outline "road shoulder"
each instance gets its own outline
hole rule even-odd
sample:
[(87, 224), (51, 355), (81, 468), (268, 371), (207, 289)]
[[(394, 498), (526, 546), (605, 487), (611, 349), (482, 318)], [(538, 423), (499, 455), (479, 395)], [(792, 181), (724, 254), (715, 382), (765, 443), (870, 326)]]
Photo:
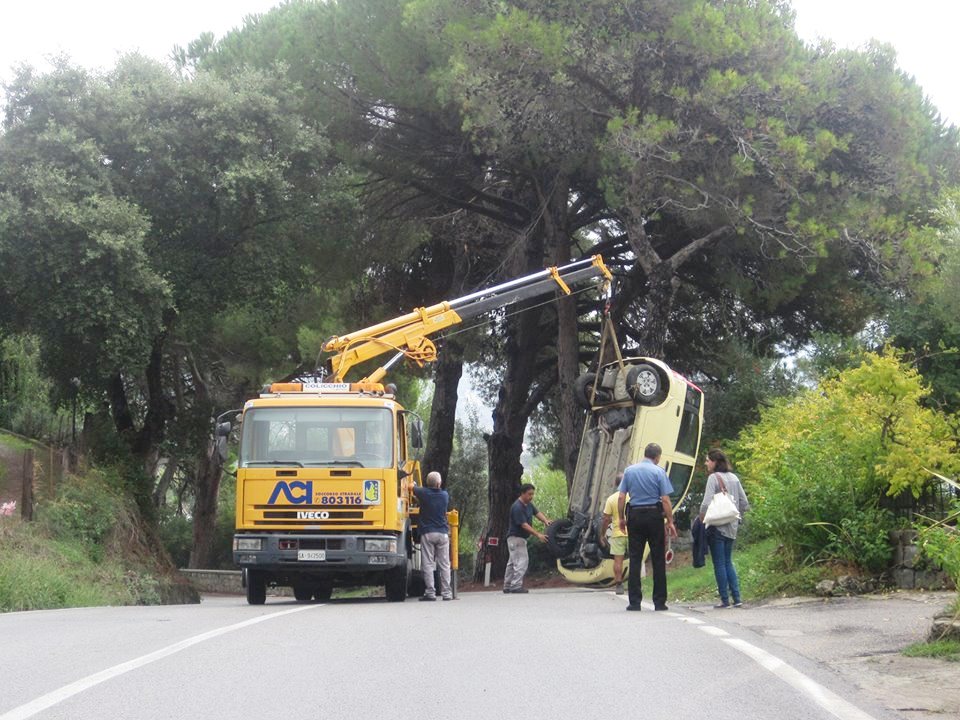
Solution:
[(712, 606), (690, 605), (684, 608), (717, 621), (735, 624), (829, 667), (879, 703), (905, 717), (932, 720), (945, 717), (960, 717), (960, 668), (956, 663), (927, 658), (908, 658), (900, 653), (906, 646), (926, 639), (934, 617), (955, 599), (955, 592), (902, 592), (846, 598), (783, 598), (741, 609), (714, 610)]

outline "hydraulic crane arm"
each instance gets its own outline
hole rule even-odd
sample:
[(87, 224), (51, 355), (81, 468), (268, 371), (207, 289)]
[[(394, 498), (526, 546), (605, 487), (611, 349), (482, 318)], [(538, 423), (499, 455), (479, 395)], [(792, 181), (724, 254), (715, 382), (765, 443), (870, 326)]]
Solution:
[(404, 356), (420, 364), (437, 360), (436, 346), (428, 337), (462, 321), (519, 301), (543, 295), (558, 287), (566, 294), (571, 294), (570, 286), (599, 277), (608, 283), (613, 277), (598, 254), (589, 259), (578, 261), (559, 267), (553, 267), (450, 301), (445, 301), (343, 336), (333, 336), (323, 344), (323, 351), (334, 353), (329, 361), (333, 382), (343, 382), (345, 376), (353, 366), (393, 350), (398, 353), (389, 361), (360, 382), (379, 382), (389, 367)]

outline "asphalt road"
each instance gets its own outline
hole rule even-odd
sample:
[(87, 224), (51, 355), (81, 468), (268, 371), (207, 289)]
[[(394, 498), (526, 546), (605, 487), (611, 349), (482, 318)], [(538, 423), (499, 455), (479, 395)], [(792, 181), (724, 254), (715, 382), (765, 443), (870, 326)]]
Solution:
[(199, 606), (96, 608), (0, 615), (0, 720), (35, 718), (93, 719), (250, 718), (444, 718), (496, 720), (607, 717), (746, 719), (752, 718), (869, 720), (899, 717), (873, 704), (842, 676), (720, 615), (689, 611), (627, 613), (621, 596), (572, 588), (508, 596), (501, 593), (466, 593), (454, 602), (388, 604), (380, 599), (348, 600), (304, 606), (285, 599), (269, 598), (265, 606), (249, 607), (238, 597), (209, 597)]

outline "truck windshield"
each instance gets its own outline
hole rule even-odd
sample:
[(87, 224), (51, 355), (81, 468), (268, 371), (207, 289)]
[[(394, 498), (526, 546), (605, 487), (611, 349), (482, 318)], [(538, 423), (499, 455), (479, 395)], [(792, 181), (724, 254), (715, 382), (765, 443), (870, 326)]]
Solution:
[(243, 421), (239, 463), (240, 467), (292, 466), (297, 467), (324, 466), (388, 468), (393, 466), (393, 415), (385, 408), (296, 407), (252, 408), (246, 412)]

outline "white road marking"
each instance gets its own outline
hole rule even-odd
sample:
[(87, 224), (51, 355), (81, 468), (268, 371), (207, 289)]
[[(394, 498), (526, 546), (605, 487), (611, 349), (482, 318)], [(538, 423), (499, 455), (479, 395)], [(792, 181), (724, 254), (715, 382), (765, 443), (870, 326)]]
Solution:
[(729, 637), (729, 633), (726, 631), (712, 626), (704, 625), (697, 628), (709, 635), (717, 637)]
[[(796, 690), (810, 697), (813, 701), (839, 720), (876, 720), (873, 716), (861, 710), (780, 659), (744, 640), (730, 637), (726, 631), (706, 624), (702, 621), (679, 613), (669, 611), (662, 614), (695, 626), (709, 635), (722, 638), (723, 642), (738, 650), (752, 659), (765, 669), (778, 677)], [(644, 610), (651, 606), (647, 603), (643, 603)], [(7, 720), (1, 716), (0, 720)]]
[(99, 684), (213, 638), (268, 620), (282, 616), (315, 608), (322, 605), (308, 605), (260, 616), (200, 634), (171, 645), (154, 652), (90, 675), (37, 698), (32, 701), (12, 709), (0, 715), (0, 720), (24, 720)]
[(743, 640), (735, 638), (728, 638), (721, 641), (751, 658), (761, 666), (794, 688), (810, 697), (813, 701), (839, 720), (876, 720), (872, 716), (861, 710), (786, 663), (773, 655)]

